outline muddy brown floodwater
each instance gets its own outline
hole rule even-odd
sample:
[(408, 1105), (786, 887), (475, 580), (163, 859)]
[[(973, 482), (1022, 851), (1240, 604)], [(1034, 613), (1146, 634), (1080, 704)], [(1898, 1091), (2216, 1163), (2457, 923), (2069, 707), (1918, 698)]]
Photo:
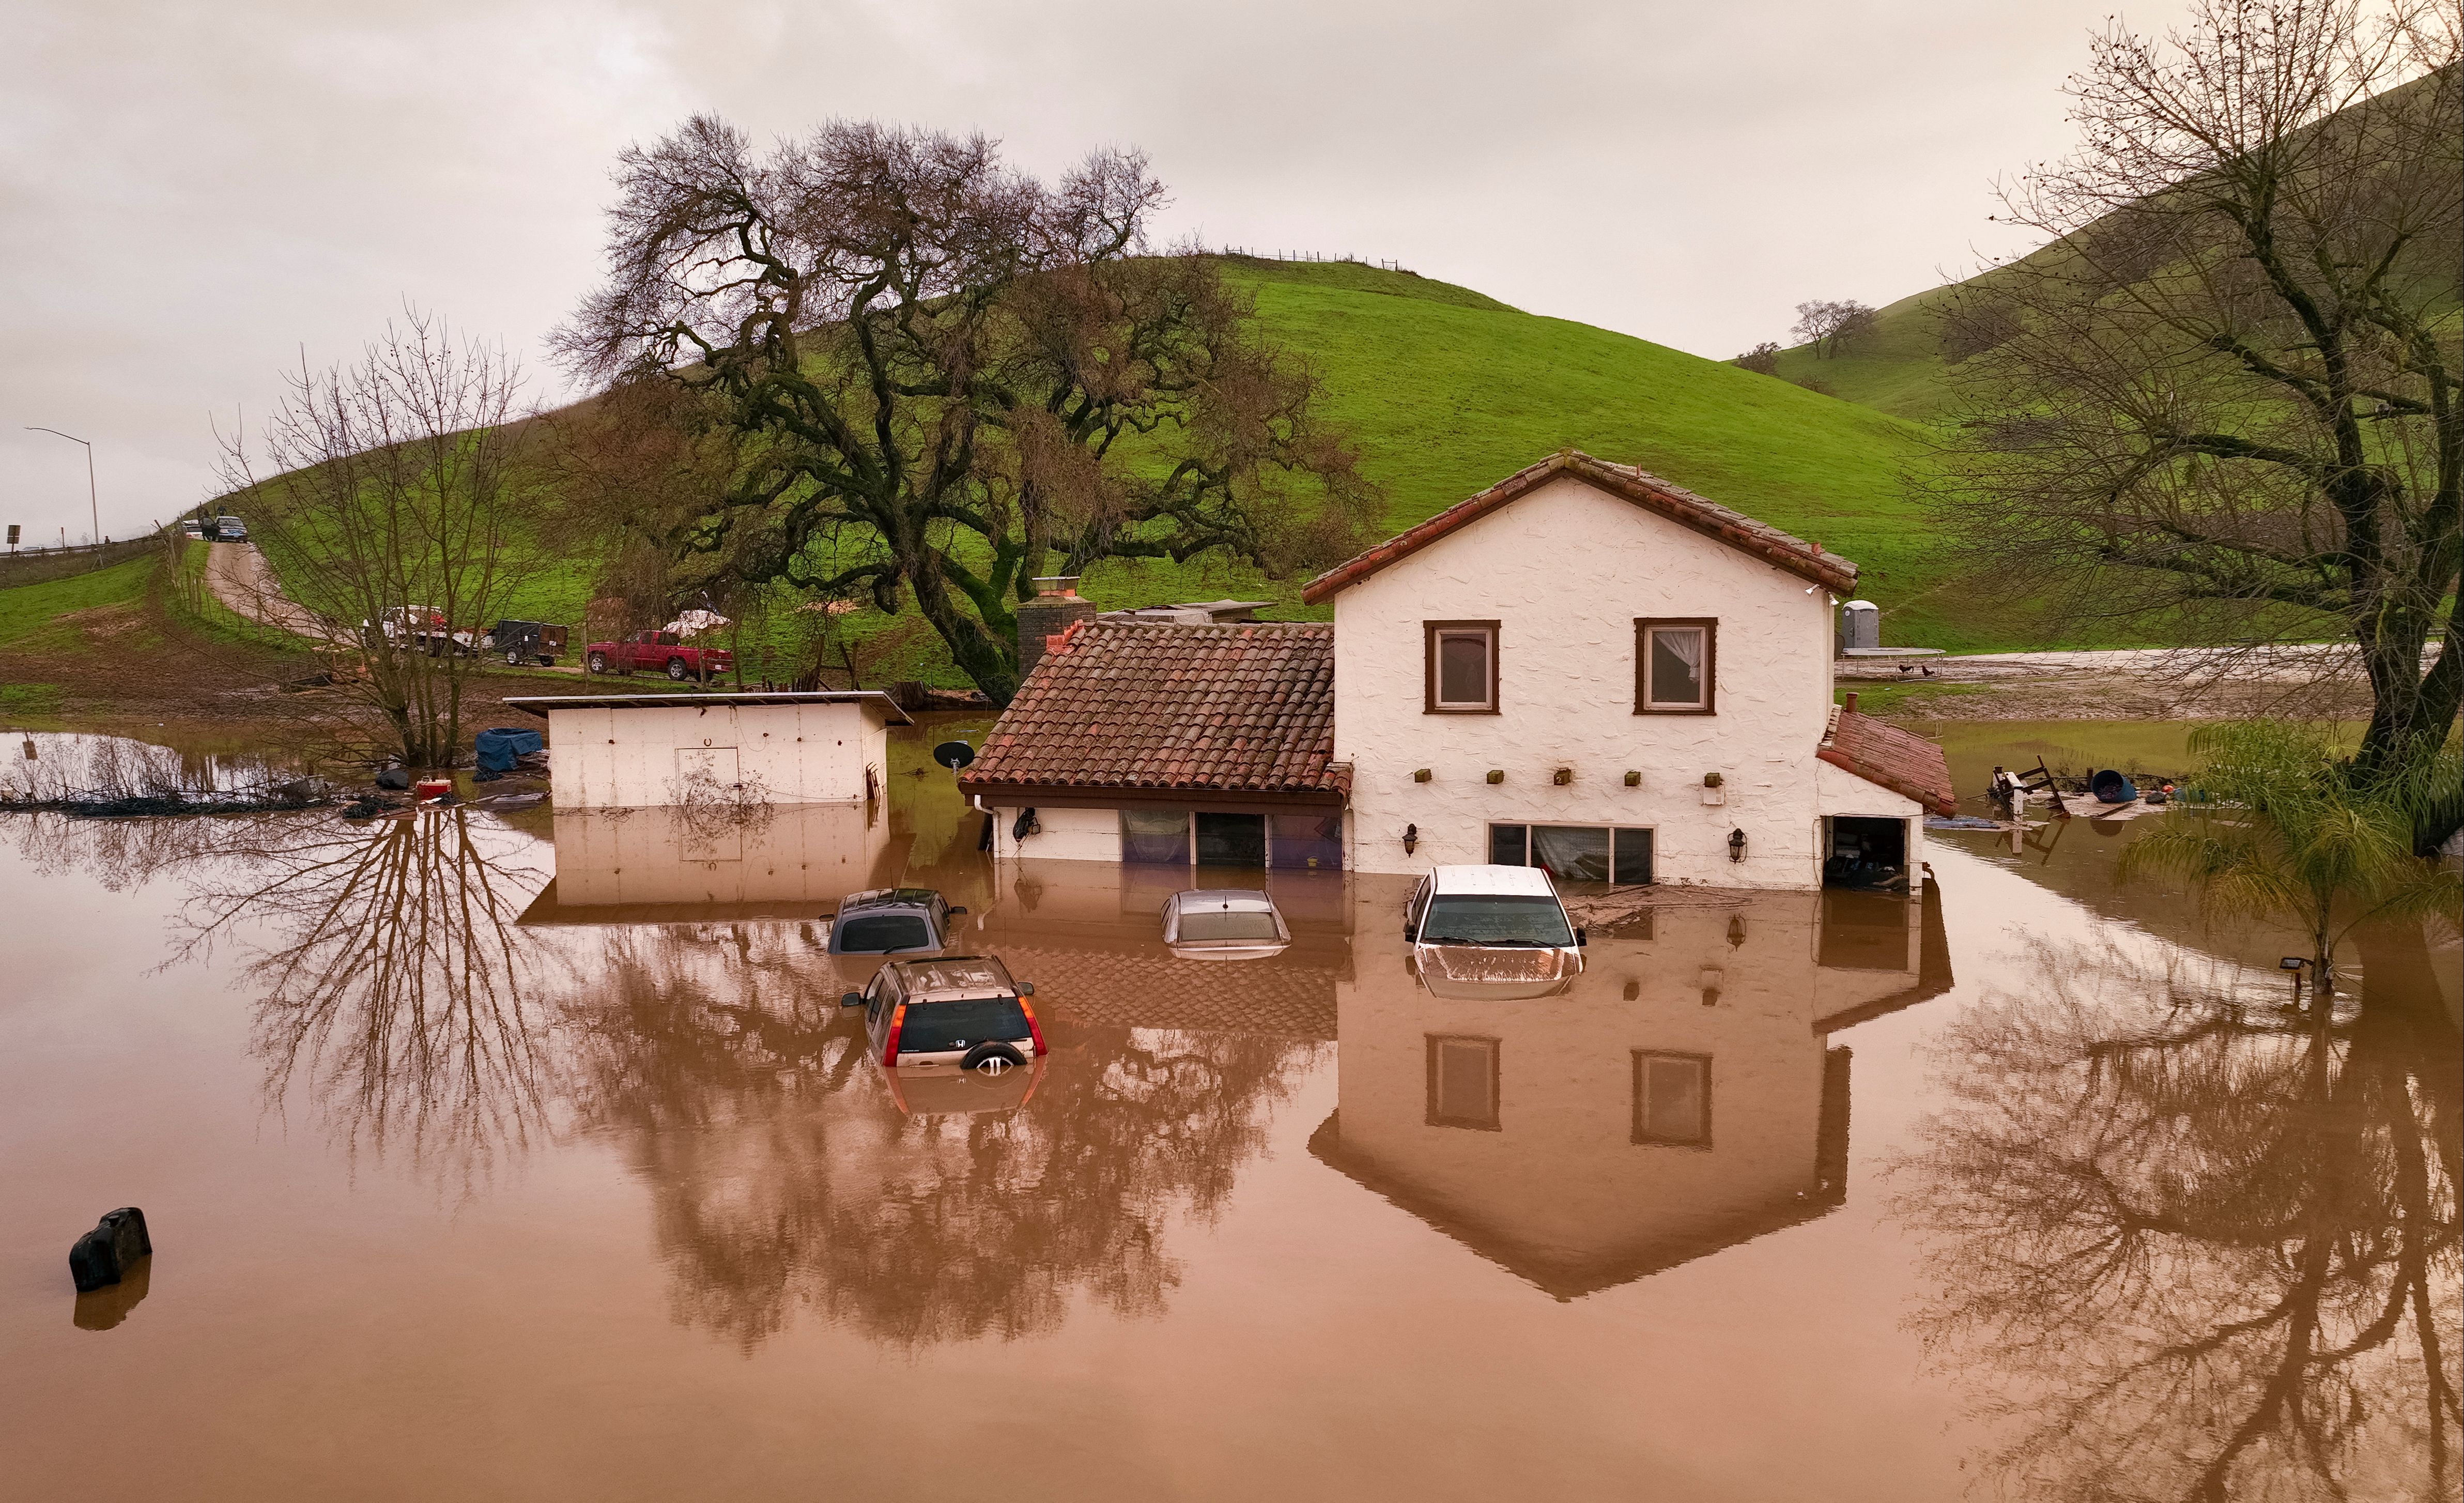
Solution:
[[(1935, 1499), (1979, 1488), (2055, 1497), (2453, 1497), (2458, 1331), (2459, 984), (2452, 932), (2376, 936), (2335, 1008), (2292, 1011), (2270, 935), (2210, 935), (2177, 894), (2112, 884), (2124, 829), (1939, 839), (1928, 898), (1676, 893), (1590, 947), (1587, 971), (1561, 996), (1507, 1002), (1426, 987), (1406, 969), (1399, 879), (1273, 873), (1295, 943), (1273, 961), (1214, 964), (1168, 955), (1153, 915), (1182, 873), (983, 860), (924, 740), (898, 743), (889, 808), (499, 818), (465, 810), (354, 829), (329, 814), (119, 823), (9, 815), (0, 855), (0, 1497), (677, 1499), (717, 1497)], [(828, 957), (819, 917), (846, 892), (892, 880), (936, 886), (968, 909), (963, 936), (1032, 982), (1053, 1051), (1002, 1079), (881, 1071), (838, 998), (869, 969)], [(120, 1289), (76, 1296), (64, 1254), (104, 1209), (143, 1206), (157, 1252)], [(1959, 740), (1964, 787), (1996, 757), (1982, 727)]]

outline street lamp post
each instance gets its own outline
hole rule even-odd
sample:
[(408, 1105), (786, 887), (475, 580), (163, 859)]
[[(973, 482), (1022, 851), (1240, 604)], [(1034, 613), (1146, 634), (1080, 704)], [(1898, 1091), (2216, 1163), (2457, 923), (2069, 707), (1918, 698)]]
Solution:
[(99, 500), (96, 489), (92, 446), (90, 442), (57, 430), (36, 425), (28, 425), (28, 431), (45, 431), (81, 444), (86, 450), (89, 467), (90, 506), (93, 518), (92, 541), (99, 549), (102, 542), (99, 522)]

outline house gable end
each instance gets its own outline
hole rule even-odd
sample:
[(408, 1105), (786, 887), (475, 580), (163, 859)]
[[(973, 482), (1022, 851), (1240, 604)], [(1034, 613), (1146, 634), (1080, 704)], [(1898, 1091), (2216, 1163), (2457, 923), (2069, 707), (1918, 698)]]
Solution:
[(1518, 500), (1561, 475), (1581, 481), (1591, 487), (1837, 593), (1852, 592), (1858, 576), (1854, 563), (1633, 467), (1611, 464), (1576, 451), (1561, 451), (1422, 521), (1312, 580), (1302, 592), (1307, 603), (1317, 604)]

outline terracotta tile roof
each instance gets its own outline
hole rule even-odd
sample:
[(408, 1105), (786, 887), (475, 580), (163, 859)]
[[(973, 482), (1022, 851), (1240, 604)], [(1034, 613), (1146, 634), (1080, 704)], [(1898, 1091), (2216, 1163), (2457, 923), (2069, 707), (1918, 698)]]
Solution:
[(1314, 605), (1480, 518), (1500, 509), (1561, 474), (1580, 477), (1600, 489), (1842, 595), (1854, 592), (1858, 568), (1852, 562), (1632, 466), (1612, 464), (1577, 451), (1565, 450), (1514, 474), (1312, 580), (1304, 589), (1304, 599)]
[(964, 791), (1023, 786), (1066, 790), (1174, 790), (1338, 800), (1350, 789), (1350, 768), (1332, 763), (1333, 674), (1332, 627), (1322, 623), (1174, 624), (1097, 621), (1077, 626), (1036, 667), (958, 782)]
[(1819, 759), (1892, 791), (1917, 801), (1930, 812), (1947, 817), (1956, 812), (1956, 800), (1945, 754), (1937, 743), (1850, 708), (1836, 710), (1831, 728), (1816, 752)]

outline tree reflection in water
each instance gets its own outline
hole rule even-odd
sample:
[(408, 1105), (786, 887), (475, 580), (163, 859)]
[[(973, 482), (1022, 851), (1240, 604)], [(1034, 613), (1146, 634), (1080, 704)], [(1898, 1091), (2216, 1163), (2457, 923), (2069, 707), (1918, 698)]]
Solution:
[(2160, 970), (2088, 947), (2036, 942), (2024, 959), (2040, 984), (2024, 994), (1991, 994), (1958, 1020), (1937, 1047), (1951, 1102), (1895, 1170), (1902, 1210), (1926, 1231), (1938, 1293), (1917, 1321), (1936, 1360), (1954, 1374), (2001, 1379), (1979, 1406), (2010, 1427), (1991, 1469), (2012, 1492), (2072, 1498), (2454, 1496), (2458, 1420), (2458, 1033), (2432, 991), (2374, 985), (2331, 1012), (2284, 1006), (2287, 991), (2179, 960)]
[(763, 929), (637, 930), (612, 936), (605, 976), (575, 1008), (577, 1104), (583, 1121), (621, 1132), (653, 1197), (656, 1238), (670, 1265), (676, 1315), (751, 1350), (806, 1309), (881, 1343), (908, 1347), (993, 1336), (1008, 1339), (1056, 1330), (1078, 1295), (1128, 1316), (1159, 1315), (1178, 1274), (1163, 1240), (1171, 1219), (1210, 1220), (1226, 1202), (1241, 1166), (1264, 1147), (1268, 1107), (1284, 1098), (1317, 1046), (1281, 1037), (1046, 1024), (1056, 1051), (1031, 1096), (1005, 1111), (909, 1116), (899, 1111), (865, 1048), (859, 1011), (843, 1011), (817, 935)]
[(404, 1153), (414, 1167), (469, 1191), (550, 1129), (559, 1092), (543, 991), (555, 955), (514, 928), (530, 887), (507, 861), (530, 840), (456, 808), (355, 828), (327, 818), (272, 818), (216, 831), (212, 861), (197, 865), (179, 960), (234, 939), (248, 958), (239, 976), (256, 993), (253, 1047), (265, 1063), (267, 1100), (277, 1111), (298, 1087), (352, 1155)]

